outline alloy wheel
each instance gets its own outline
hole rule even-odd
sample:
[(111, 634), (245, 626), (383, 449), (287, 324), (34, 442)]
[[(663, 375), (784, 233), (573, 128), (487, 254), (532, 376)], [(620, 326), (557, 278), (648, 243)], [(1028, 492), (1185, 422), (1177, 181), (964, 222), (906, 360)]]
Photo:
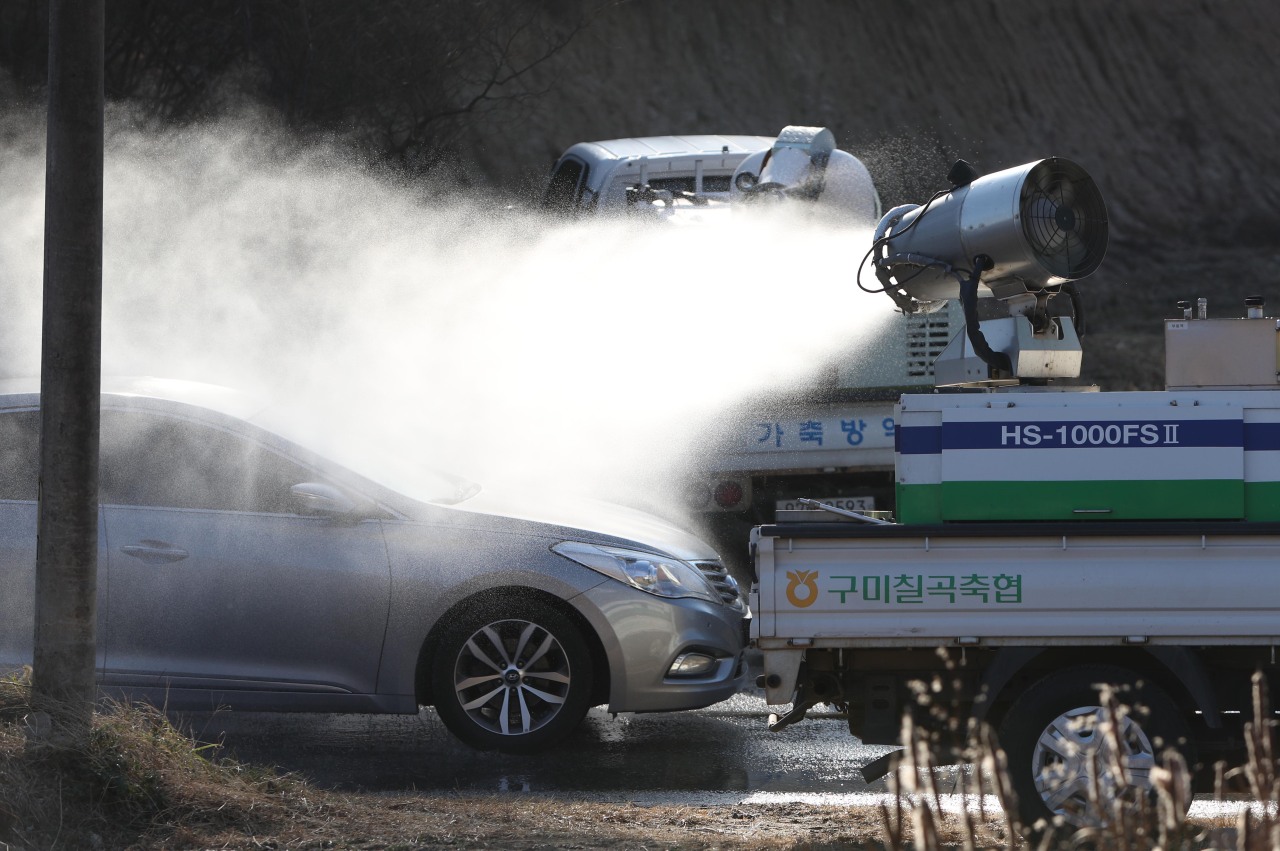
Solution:
[(475, 631), (462, 646), (455, 662), (454, 687), (458, 704), (473, 722), (489, 732), (505, 736), (526, 735), (550, 723), (561, 711), (570, 691), (571, 673), (568, 655), (558, 639), (546, 628), (527, 620), (504, 620), (488, 624)]

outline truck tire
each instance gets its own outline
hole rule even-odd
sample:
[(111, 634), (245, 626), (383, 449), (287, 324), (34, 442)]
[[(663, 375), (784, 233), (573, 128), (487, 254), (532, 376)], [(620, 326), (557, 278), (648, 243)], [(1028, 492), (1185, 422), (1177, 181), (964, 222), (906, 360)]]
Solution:
[(537, 601), (513, 601), (498, 611), (487, 609), (460, 615), (440, 640), (433, 662), (432, 685), (437, 713), (445, 725), (458, 738), (477, 749), (527, 753), (545, 749), (564, 739), (577, 727), (589, 709), (593, 678), (591, 654), (579, 629), (561, 610)]
[[(1006, 754), (1013, 787), (1018, 796), (1020, 813), (1027, 827), (1058, 816), (1074, 827), (1097, 827), (1110, 823), (1117, 798), (1135, 807), (1142, 796), (1153, 797), (1149, 771), (1167, 748), (1177, 748), (1193, 766), (1188, 723), (1183, 713), (1165, 692), (1128, 669), (1106, 666), (1082, 666), (1054, 672), (1029, 687), (1011, 706), (999, 728), (999, 739)], [(1118, 775), (1112, 749), (1105, 736), (1099, 734), (1099, 722), (1104, 716), (1098, 688), (1101, 683), (1116, 686), (1118, 702), (1130, 710), (1120, 719), (1119, 739), (1128, 767), (1128, 781)], [(1100, 808), (1090, 802), (1089, 764), (1097, 758)]]

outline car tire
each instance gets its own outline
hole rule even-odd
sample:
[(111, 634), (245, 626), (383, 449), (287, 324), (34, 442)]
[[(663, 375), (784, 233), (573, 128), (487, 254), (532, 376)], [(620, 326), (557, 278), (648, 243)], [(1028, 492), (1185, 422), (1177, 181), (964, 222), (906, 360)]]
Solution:
[[(1028, 827), (1058, 816), (1071, 827), (1096, 827), (1109, 823), (1117, 795), (1136, 808), (1140, 796), (1153, 797), (1149, 771), (1167, 748), (1176, 748), (1193, 765), (1188, 724), (1184, 714), (1164, 691), (1127, 669), (1108, 666), (1082, 666), (1058, 671), (1031, 685), (1011, 706), (999, 729), (999, 740), (1006, 753), (1012, 786), (1018, 797), (1020, 814)], [(1130, 709), (1120, 721), (1119, 740), (1128, 765), (1129, 783), (1120, 783), (1113, 766), (1112, 750), (1104, 735), (1097, 735), (1099, 721), (1103, 716), (1098, 684), (1114, 685), (1118, 702)], [(1088, 764), (1097, 756), (1101, 807), (1094, 807), (1089, 800)]]
[(494, 604), (455, 617), (440, 641), (433, 660), (432, 686), (437, 712), (449, 731), (475, 749), (530, 753), (547, 748), (566, 738), (579, 724), (589, 708), (593, 676), (591, 655), (579, 627), (561, 610), (536, 600)]

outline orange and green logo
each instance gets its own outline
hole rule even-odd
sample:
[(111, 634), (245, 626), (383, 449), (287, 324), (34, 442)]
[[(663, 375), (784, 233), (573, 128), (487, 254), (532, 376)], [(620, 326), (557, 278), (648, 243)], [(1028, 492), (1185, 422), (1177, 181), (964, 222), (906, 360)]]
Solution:
[(818, 589), (816, 581), (819, 574), (815, 571), (788, 571), (786, 575), (789, 581), (786, 590), (787, 599), (794, 606), (798, 608), (806, 608), (810, 606), (818, 599)]

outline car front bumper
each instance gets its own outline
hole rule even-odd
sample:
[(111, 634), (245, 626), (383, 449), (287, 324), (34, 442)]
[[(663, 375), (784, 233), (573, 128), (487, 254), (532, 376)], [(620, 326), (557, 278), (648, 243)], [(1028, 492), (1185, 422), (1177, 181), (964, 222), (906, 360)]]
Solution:
[[(645, 712), (696, 709), (727, 699), (745, 688), (747, 669), (744, 659), (744, 614), (722, 605), (692, 598), (674, 599), (661, 598), (614, 582), (605, 582), (573, 600), (596, 629), (608, 658), (610, 682), (609, 712)], [(710, 669), (696, 676), (672, 676), (671, 667), (679, 657), (690, 653), (714, 658)]]

